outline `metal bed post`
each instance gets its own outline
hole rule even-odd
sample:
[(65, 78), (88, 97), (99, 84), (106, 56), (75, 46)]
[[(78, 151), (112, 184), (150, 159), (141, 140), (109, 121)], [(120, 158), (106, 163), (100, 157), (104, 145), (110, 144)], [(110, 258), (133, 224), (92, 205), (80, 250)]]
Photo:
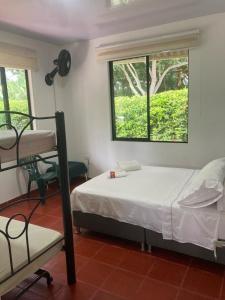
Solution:
[(69, 186), (68, 164), (67, 159), (66, 135), (65, 127), (64, 113), (62, 112), (56, 112), (55, 116), (56, 118), (57, 141), (58, 153), (59, 164), (60, 174), (60, 187), (62, 198), (63, 219), (64, 227), (65, 251), (66, 255), (67, 277), (68, 284), (73, 284), (76, 282), (75, 263), (74, 254), (73, 235), (72, 220), (70, 199)]

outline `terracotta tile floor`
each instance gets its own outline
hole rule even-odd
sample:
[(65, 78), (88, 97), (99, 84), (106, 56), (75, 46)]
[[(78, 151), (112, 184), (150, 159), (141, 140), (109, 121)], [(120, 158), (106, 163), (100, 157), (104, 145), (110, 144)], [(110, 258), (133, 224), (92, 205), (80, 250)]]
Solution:
[[(64, 254), (62, 251), (44, 267), (50, 271), (54, 279), (52, 286), (47, 288), (45, 281), (41, 280), (22, 296), (22, 300), (40, 300), (47, 299), (68, 300), (72, 299), (81, 300), (121, 300), (125, 299), (150, 300), (200, 300), (225, 299), (225, 285), (224, 280), (225, 276), (224, 267), (197, 259), (192, 258), (161, 249), (154, 248), (152, 254), (142, 253), (138, 244), (101, 235), (88, 232), (84, 232), (80, 235), (74, 234), (74, 239), (77, 275), (77, 283), (72, 286), (67, 286), (66, 281), (66, 272)], [(38, 209), (33, 218), (33, 223), (51, 228), (57, 230), (62, 231), (62, 221), (59, 195), (55, 195), (47, 200), (46, 204)], [(2, 300), (10, 300), (14, 298), (16, 294), (30, 279), (16, 289), (3, 297)], [(28, 212), (32, 205), (30, 201), (21, 206), (22, 212)], [(16, 212), (12, 208), (9, 213)]]

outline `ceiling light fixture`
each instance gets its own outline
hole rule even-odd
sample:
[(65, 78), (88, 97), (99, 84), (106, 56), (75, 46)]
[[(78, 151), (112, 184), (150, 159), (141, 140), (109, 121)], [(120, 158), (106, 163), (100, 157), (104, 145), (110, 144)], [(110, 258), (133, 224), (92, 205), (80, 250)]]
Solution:
[(111, 7), (116, 7), (124, 5), (127, 5), (133, 2), (135, 2), (135, 0), (110, 0), (110, 3)]

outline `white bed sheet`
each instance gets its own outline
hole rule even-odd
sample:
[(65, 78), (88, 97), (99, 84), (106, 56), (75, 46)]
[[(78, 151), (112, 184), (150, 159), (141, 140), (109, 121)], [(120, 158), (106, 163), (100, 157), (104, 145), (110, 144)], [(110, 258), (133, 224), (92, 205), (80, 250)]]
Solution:
[[(58, 252), (62, 249), (63, 242), (62, 239), (63, 238), (62, 234), (56, 231), (38, 226), (30, 224), (29, 227), (29, 237), (30, 251), (31, 259), (38, 257), (37, 259), (16, 274), (12, 277), (0, 285), (0, 296), (3, 295), (13, 288), (26, 278), (30, 276), (42, 266), (46, 263)], [(11, 245), (14, 268), (16, 270), (23, 266), (27, 263), (27, 253), (26, 248), (25, 235), (23, 234), (20, 238), (15, 240), (11, 240)], [(0, 258), (0, 282), (6, 278), (10, 275), (10, 264), (8, 252), (8, 247), (5, 239), (3, 235), (0, 235)], [(13, 220), (9, 228), (9, 233), (15, 237), (17, 233), (21, 232), (24, 227), (24, 223), (19, 221)], [(8, 218), (0, 217), (0, 229), (5, 231), (6, 225)], [(52, 246), (54, 246), (46, 252), (46, 253), (42, 254), (47, 249)], [(42, 255), (39, 257), (40, 253)], [(55, 242), (56, 244), (54, 247)]]
[[(205, 248), (211, 250), (215, 250), (215, 242), (219, 239), (225, 239), (225, 214), (217, 210), (217, 205), (213, 204), (207, 207), (197, 208), (186, 208), (180, 206), (178, 202), (182, 196), (182, 193), (176, 200), (173, 204), (171, 217), (172, 227), (171, 235), (168, 234), (167, 238), (175, 240), (184, 243), (188, 242)], [(185, 189), (181, 192), (185, 194)]]
[(120, 221), (144, 227), (162, 234), (164, 239), (173, 239), (182, 242), (187, 242), (195, 244), (211, 250), (214, 250), (214, 243), (217, 239), (219, 234), (220, 217), (220, 213), (216, 210), (216, 206), (198, 209), (188, 209), (180, 207), (178, 202), (182, 194), (189, 183), (191, 178), (197, 174), (198, 170), (175, 168), (171, 168), (145, 166), (139, 171), (129, 172), (127, 177), (112, 179), (108, 179), (107, 172), (79, 186), (72, 191), (71, 198), (72, 209), (75, 210), (99, 215), (111, 218)]
[[(19, 158), (23, 158), (31, 155), (44, 153), (49, 152), (55, 150), (56, 143), (55, 132), (48, 130), (26, 130), (22, 135), (19, 146)], [(0, 147), (8, 148), (15, 143), (16, 137), (14, 130), (0, 130)], [(3, 163), (12, 161), (16, 160), (16, 146), (10, 150), (4, 150), (0, 148), (0, 162)]]

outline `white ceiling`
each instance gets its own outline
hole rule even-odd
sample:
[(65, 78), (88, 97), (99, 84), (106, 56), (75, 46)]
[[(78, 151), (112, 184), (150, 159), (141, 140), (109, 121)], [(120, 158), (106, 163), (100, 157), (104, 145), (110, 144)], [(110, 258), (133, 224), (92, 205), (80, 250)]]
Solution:
[(225, 11), (225, 0), (126, 0), (120, 0), (129, 3), (123, 5), (112, 7), (110, 5), (110, 0), (0, 0), (0, 29), (22, 34), (27, 36), (44, 40), (60, 44), (71, 42), (80, 39), (90, 39), (107, 35), (124, 32), (167, 23), (179, 20), (191, 18)]

